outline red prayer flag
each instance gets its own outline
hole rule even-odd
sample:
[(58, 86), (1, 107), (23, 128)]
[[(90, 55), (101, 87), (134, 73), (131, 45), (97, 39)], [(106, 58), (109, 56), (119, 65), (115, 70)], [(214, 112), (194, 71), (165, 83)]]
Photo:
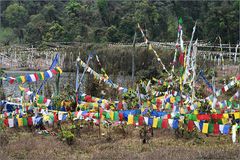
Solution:
[(38, 74), (36, 73), (34, 73), (34, 76), (37, 82), (39, 79)]
[(32, 126), (33, 124), (32, 117), (28, 117), (28, 126)]
[(47, 102), (47, 98), (44, 98), (43, 101), (43, 103), (46, 103)]
[(215, 123), (217, 124), (214, 124), (214, 128), (213, 133), (215, 134), (219, 134), (219, 124)]
[(179, 57), (179, 61), (182, 66), (184, 66), (184, 53), (180, 53)]
[(235, 79), (240, 80), (240, 74), (235, 77), (237, 78)]
[(7, 128), (9, 126), (8, 121), (8, 119), (6, 117), (4, 120), (4, 124)]
[(171, 118), (171, 114), (168, 114), (167, 117), (169, 120)]
[(122, 102), (119, 102), (118, 105), (118, 110), (122, 110), (123, 109), (123, 105)]
[(223, 117), (223, 114), (217, 114), (217, 118), (220, 119), (224, 118)]
[(54, 112), (54, 122), (57, 122), (58, 121), (58, 117), (56, 112)]
[(194, 123), (194, 121), (190, 120), (188, 122), (188, 131), (191, 131), (189, 132), (193, 131)]
[(142, 126), (144, 121), (144, 117), (143, 116), (139, 116), (139, 121), (138, 119), (139, 126)]
[(15, 80), (16, 79), (12, 79), (12, 77), (9, 81), (10, 84), (13, 84)]
[(55, 69), (51, 69), (51, 72), (55, 75), (58, 73)]
[(101, 108), (99, 108), (100, 116), (101, 119), (103, 113), (103, 109)]
[(206, 114), (201, 114), (197, 115), (198, 120), (210, 120), (210, 115)]
[(119, 121), (123, 121), (123, 113), (119, 113)]
[(168, 119), (163, 119), (162, 124), (162, 128), (168, 128)]
[(86, 95), (85, 97), (85, 101), (88, 102), (92, 102), (92, 97), (90, 95)]
[(224, 86), (221, 90), (222, 90), (222, 93), (226, 93), (225, 92)]

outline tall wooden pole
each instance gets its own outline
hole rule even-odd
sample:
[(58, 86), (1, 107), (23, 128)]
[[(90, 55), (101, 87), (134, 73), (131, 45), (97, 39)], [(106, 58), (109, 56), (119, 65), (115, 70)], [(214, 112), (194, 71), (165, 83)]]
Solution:
[(100, 127), (101, 123), (100, 110), (100, 104), (98, 104), (98, 112), (99, 126), (99, 138), (101, 135), (101, 125)]
[(135, 32), (133, 42), (133, 46), (132, 59), (132, 87), (134, 84), (135, 79), (134, 75), (135, 73), (134, 74), (135, 70), (135, 57), (134, 56), (136, 52), (135, 43), (136, 45), (136, 37), (137, 35), (135, 30)]

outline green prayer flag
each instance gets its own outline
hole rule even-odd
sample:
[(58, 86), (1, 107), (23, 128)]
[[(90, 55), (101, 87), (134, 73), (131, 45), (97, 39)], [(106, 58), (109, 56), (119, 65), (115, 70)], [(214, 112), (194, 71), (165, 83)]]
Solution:
[(151, 100), (152, 104), (156, 104), (156, 98), (154, 98)]
[(197, 121), (197, 116), (194, 114), (190, 114), (189, 116), (189, 120), (196, 121)]
[(94, 116), (97, 118), (99, 118), (99, 113), (95, 113)]
[(135, 115), (137, 116), (134, 116), (134, 122), (137, 123), (139, 118), (139, 115)]
[(54, 114), (52, 112), (50, 115), (49, 113), (49, 118), (51, 122), (54, 122)]
[(178, 21), (178, 23), (182, 25), (183, 23), (183, 21), (181, 17), (180, 17)]
[(28, 125), (27, 118), (26, 117), (22, 118), (23, 120), (23, 126), (27, 126)]
[(188, 120), (185, 119), (183, 120), (184, 124), (188, 125), (186, 124), (188, 124)]
[(213, 133), (214, 127), (213, 123), (209, 123), (208, 129), (208, 133)]
[(219, 119), (218, 122), (218, 124), (223, 124), (221, 119)]
[(180, 96), (176, 96), (176, 102), (180, 102), (181, 98)]
[(227, 106), (232, 107), (232, 102), (228, 100), (227, 101)]
[(20, 76), (19, 76), (17, 77), (16, 78), (16, 79), (18, 83), (22, 83), (22, 80)]
[(159, 117), (157, 128), (162, 128), (162, 121), (164, 121), (160, 118)]
[(43, 78), (41, 73), (39, 71), (37, 74), (40, 80), (44, 80), (44, 78)]
[(114, 121), (118, 121), (119, 119), (119, 115), (117, 111), (114, 111)]
[(38, 99), (37, 103), (41, 104), (42, 102), (43, 104), (44, 98), (43, 96), (39, 96)]
[(105, 117), (106, 119), (110, 119), (110, 114), (107, 112)]

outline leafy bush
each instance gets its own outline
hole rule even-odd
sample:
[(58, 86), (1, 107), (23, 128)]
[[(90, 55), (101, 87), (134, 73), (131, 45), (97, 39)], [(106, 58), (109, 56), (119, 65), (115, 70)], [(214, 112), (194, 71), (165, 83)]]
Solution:
[(10, 42), (15, 40), (15, 34), (14, 34), (12, 29), (10, 28), (3, 28), (5, 29), (1, 28), (0, 27), (1, 32), (0, 33), (0, 43), (3, 43), (4, 45), (8, 45)]

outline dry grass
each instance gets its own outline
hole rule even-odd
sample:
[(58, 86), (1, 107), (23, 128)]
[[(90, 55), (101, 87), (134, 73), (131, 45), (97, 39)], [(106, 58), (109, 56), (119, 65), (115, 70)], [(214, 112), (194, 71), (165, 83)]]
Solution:
[[(6, 131), (8, 140), (8, 143), (0, 146), (0, 159), (4, 160), (13, 159), (57, 159), (111, 159), (165, 159), (240, 159), (240, 153), (239, 144), (232, 144), (230, 136), (213, 137), (215, 136), (206, 137), (204, 134), (204, 141), (196, 141), (196, 139), (176, 139), (172, 131), (170, 130), (155, 130), (153, 139), (152, 137), (148, 144), (143, 145), (138, 135), (138, 130), (131, 131), (125, 138), (121, 133), (113, 132), (111, 137), (112, 141), (107, 141), (105, 136), (99, 138), (97, 128), (90, 131), (87, 129), (82, 131), (80, 138), (76, 139), (75, 143), (71, 146), (69, 146), (53, 136), (34, 135), (33, 133), (25, 130), (18, 130), (18, 131), (10, 129)], [(3, 141), (2, 135), (0, 141)]]

